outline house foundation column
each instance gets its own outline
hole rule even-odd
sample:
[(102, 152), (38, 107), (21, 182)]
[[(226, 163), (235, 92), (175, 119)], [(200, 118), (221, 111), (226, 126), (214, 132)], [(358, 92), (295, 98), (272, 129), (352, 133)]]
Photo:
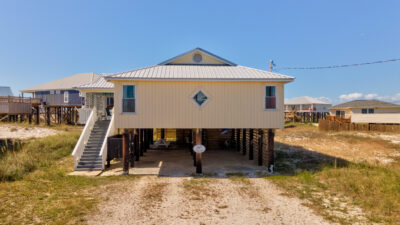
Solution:
[(258, 165), (261, 166), (263, 165), (263, 151), (264, 143), (263, 145), (264, 137), (264, 131), (261, 129), (259, 129), (258, 134)]
[(134, 149), (136, 150), (134, 150), (136, 158), (136, 159), (134, 160), (139, 161), (140, 157), (139, 141), (139, 134), (138, 129), (135, 129), (134, 142)]
[[(202, 153), (195, 153), (196, 157), (196, 172), (197, 174), (201, 174), (202, 172)], [(202, 129), (196, 129), (196, 145), (201, 145), (202, 143)]]
[(268, 171), (272, 173), (274, 169), (274, 143), (275, 131), (272, 129), (268, 129), (268, 139), (267, 156), (267, 163)]
[(254, 134), (253, 129), (250, 129), (249, 132), (249, 144), (248, 142), (249, 146), (249, 160), (253, 160), (254, 156), (253, 149), (253, 136)]
[(134, 130), (130, 130), (129, 135), (129, 157), (130, 167), (134, 167), (134, 163), (135, 159), (134, 160), (135, 144), (135, 135), (133, 131)]
[(123, 142), (122, 140), (123, 148), (123, 175), (125, 175), (129, 174), (129, 135), (128, 133), (124, 133), (123, 136)]
[(236, 149), (239, 153), (241, 147), (240, 136), (240, 129), (237, 129), (236, 132)]
[(161, 129), (161, 139), (165, 139), (165, 129)]
[(246, 143), (246, 134), (247, 130), (245, 129), (243, 129), (242, 140), (242, 154), (245, 155), (246, 155), (246, 146), (247, 148)]

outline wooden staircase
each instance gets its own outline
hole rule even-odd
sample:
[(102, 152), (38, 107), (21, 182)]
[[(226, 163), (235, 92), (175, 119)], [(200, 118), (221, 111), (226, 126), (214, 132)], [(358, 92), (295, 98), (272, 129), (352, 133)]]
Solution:
[(94, 126), (90, 134), (87, 144), (86, 144), (82, 155), (77, 166), (76, 170), (83, 171), (87, 171), (102, 170), (102, 157), (99, 155), (100, 153), (103, 142), (106, 137), (107, 130), (109, 126), (110, 122), (109, 120), (100, 120), (95, 122)]

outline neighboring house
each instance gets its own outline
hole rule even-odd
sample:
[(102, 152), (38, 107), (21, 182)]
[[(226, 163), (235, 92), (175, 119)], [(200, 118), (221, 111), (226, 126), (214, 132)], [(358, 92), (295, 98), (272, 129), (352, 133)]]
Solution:
[(85, 124), (88, 117), (90, 113), (88, 109), (93, 109), (95, 106), (99, 117), (110, 116), (110, 111), (114, 105), (114, 86), (112, 83), (108, 82), (104, 79), (104, 74), (103, 76), (98, 77), (95, 81), (77, 86), (74, 88), (81, 93), (81, 96), (85, 98), (85, 103), (83, 108), (79, 109), (79, 116), (80, 114), (79, 123), (81, 124)]
[(9, 96), (13, 96), (13, 94), (11, 88), (7, 86), (0, 86), (0, 97)]
[(31, 113), (32, 103), (31, 99), (24, 98), (20, 97), (14, 97), (10, 87), (4, 86), (0, 86), (0, 121), (6, 119), (5, 115), (9, 116), (13, 116), (13, 118), (8, 117), (9, 121), (13, 120), (16, 121), (18, 116), (22, 117)]
[(330, 115), (339, 117), (347, 119), (354, 123), (368, 123), (391, 124), (396, 124), (400, 123), (400, 105), (395, 104), (387, 102), (376, 100), (356, 100), (336, 105), (330, 108)]
[(332, 105), (314, 98), (306, 96), (295, 98), (288, 100), (285, 101), (285, 112), (312, 112), (329, 113), (329, 109)]
[(47, 106), (78, 106), (80, 107), (83, 103), (83, 98), (79, 95), (79, 91), (76, 90), (72, 87), (78, 86), (82, 84), (88, 83), (98, 79), (98, 75), (94, 73), (80, 73), (64, 78), (46, 83), (22, 90), (20, 91), (23, 93), (31, 93), (33, 98), (40, 98), (43, 104)]
[[(284, 129), (284, 87), (286, 83), (294, 81), (293, 77), (253, 68), (238, 65), (200, 48), (197, 48), (156, 65), (119, 73), (104, 76), (105, 80), (114, 85), (114, 111), (111, 121), (107, 122), (96, 117), (97, 113), (92, 113), (80, 138), (73, 152), (75, 169), (84, 170), (103, 169), (108, 147), (105, 141), (97, 142), (89, 140), (91, 130), (107, 137), (114, 134), (117, 129), (126, 136), (131, 135), (133, 130), (145, 133), (156, 128), (165, 129), (174, 129), (188, 131), (187, 138), (191, 140), (191, 132), (195, 133), (199, 138), (200, 132), (206, 133), (210, 129), (217, 129), (221, 131), (227, 131), (230, 137), (242, 140), (240, 134), (250, 135), (249, 130), (260, 130), (258, 135), (264, 135), (262, 129), (268, 129), (269, 140), (273, 142), (273, 129)], [(263, 165), (270, 167), (273, 163), (273, 158), (269, 158), (266, 152), (258, 155), (263, 157)], [(87, 142), (101, 147), (97, 150), (85, 146)], [(262, 145), (262, 151), (270, 145)], [(126, 164), (127, 160), (125, 153), (123, 160)], [(93, 157), (85, 152), (95, 153)], [(204, 134), (202, 138), (211, 138)], [(84, 91), (82, 86), (78, 89)], [(99, 93), (105, 93), (101, 89)], [(124, 149), (123, 153), (129, 151)], [(272, 147), (268, 151), (273, 151)]]

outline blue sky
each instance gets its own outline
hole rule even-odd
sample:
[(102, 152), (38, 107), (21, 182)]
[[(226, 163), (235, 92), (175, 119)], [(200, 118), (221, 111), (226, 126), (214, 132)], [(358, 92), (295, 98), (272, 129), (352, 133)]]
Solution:
[[(201, 47), (238, 64), (268, 70), (268, 60), (273, 59), (278, 67), (307, 66), (319, 66), (366, 62), (400, 57), (400, 1), (393, 0), (379, 1), (328, 1), (324, 0), (306, 1), (171, 1), (88, 1), (50, 1), (32, 0), (28, 1), (2, 0), (0, 6), (0, 85), (11, 86), (14, 92), (35, 85), (74, 74), (85, 72), (108, 73), (118, 72), (155, 64), (181, 53), (196, 47)], [(334, 103), (357, 98), (376, 98), (400, 103), (400, 62), (366, 66), (324, 70), (283, 70), (278, 72), (296, 77), (296, 81), (286, 86), (285, 99), (304, 95), (327, 98)]]

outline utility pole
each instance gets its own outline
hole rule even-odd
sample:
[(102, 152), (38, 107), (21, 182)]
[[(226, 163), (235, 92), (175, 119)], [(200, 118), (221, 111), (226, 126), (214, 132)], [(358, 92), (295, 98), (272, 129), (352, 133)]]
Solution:
[(272, 61), (274, 60), (270, 60), (270, 72), (272, 72), (273, 65), (274, 66), (275, 66), (274, 62)]

